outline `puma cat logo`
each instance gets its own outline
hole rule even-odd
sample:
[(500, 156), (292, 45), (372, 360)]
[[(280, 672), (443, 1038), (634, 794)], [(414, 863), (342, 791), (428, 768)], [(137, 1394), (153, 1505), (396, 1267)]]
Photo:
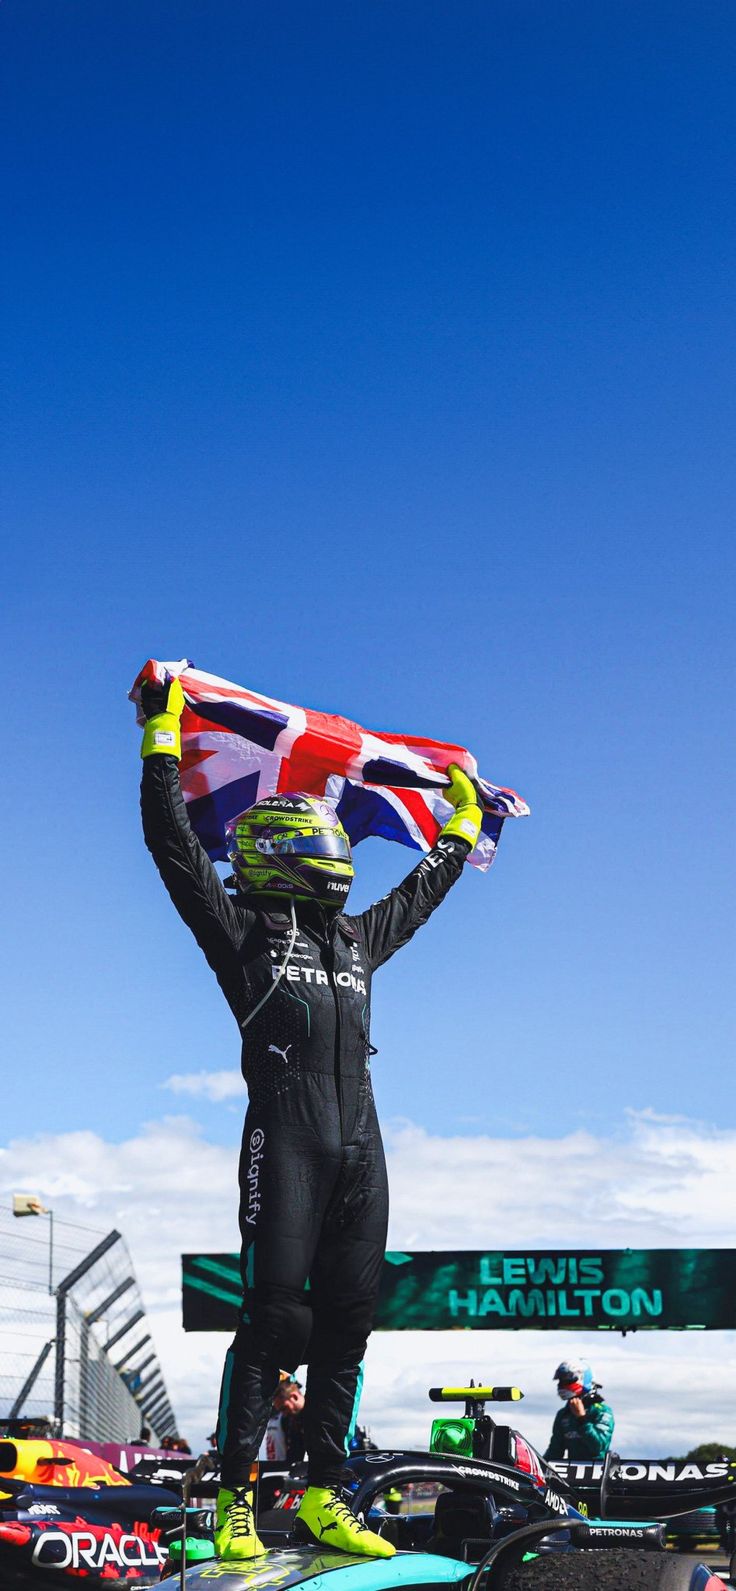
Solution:
[(268, 1046), (268, 1053), (276, 1053), (280, 1055), (286, 1064), (288, 1064), (288, 1052), (292, 1046), (290, 1042), (285, 1049), (282, 1049), (272, 1043)]

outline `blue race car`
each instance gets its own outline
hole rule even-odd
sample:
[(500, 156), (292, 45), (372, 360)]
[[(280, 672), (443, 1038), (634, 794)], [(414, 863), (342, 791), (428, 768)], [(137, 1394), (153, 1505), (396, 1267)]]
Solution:
[(159, 1583), (161, 1567), (169, 1558), (153, 1516), (162, 1504), (177, 1508), (181, 1488), (172, 1474), (172, 1489), (123, 1473), (78, 1441), (62, 1440), (0, 1440), (0, 1591), (71, 1591), (83, 1581), (86, 1586), (104, 1586), (106, 1591), (138, 1591)]

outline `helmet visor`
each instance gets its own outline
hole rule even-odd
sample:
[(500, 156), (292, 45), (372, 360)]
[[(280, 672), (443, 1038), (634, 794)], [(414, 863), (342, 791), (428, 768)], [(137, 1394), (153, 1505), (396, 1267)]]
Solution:
[(561, 1378), (558, 1382), (558, 1394), (562, 1399), (568, 1401), (583, 1394), (584, 1389), (583, 1384), (578, 1378), (577, 1380), (569, 1378)]
[(257, 850), (262, 853), (288, 857), (316, 858), (351, 862), (351, 849), (346, 835), (338, 830), (319, 830), (311, 833), (289, 832), (282, 831), (271, 835), (259, 835), (255, 842)]

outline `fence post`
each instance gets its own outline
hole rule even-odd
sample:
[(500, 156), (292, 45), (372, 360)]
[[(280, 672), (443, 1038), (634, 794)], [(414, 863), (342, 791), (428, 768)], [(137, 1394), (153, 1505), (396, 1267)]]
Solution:
[[(66, 1222), (49, 1221), (47, 1254), (44, 1243), (18, 1249), (17, 1236), (0, 1202), (0, 1362), (7, 1400), (5, 1408), (14, 1420), (40, 1408), (52, 1417), (54, 1434), (99, 1441), (128, 1441), (137, 1438), (145, 1414), (136, 1395), (140, 1388), (146, 1414), (155, 1413), (156, 1436), (173, 1421), (164, 1382), (124, 1238), (116, 1230), (106, 1234), (78, 1227), (67, 1239)], [(58, 1242), (59, 1232), (65, 1233), (61, 1250)]]
[[(114, 1244), (120, 1240), (121, 1234), (116, 1230), (112, 1230), (56, 1287), (57, 1317), (55, 1371), (55, 1388), (54, 1417), (58, 1435), (63, 1435), (65, 1395), (65, 1348), (66, 1326), (66, 1300), (71, 1289)], [(83, 1390), (80, 1397), (84, 1397)]]
[(55, 1375), (54, 1416), (57, 1437), (62, 1434), (64, 1417), (65, 1361), (66, 1315), (66, 1293), (58, 1291), (56, 1297)]
[(89, 1341), (90, 1329), (86, 1317), (82, 1316), (79, 1326), (79, 1434), (81, 1438), (89, 1437), (90, 1433), (89, 1380)]
[[(120, 1372), (125, 1364), (147, 1343), (151, 1341), (151, 1337), (150, 1333), (146, 1333), (138, 1342), (126, 1351), (122, 1358), (114, 1363), (113, 1367), (116, 1371)], [(109, 1352), (110, 1343), (108, 1342), (105, 1349)]]
[(26, 1399), (30, 1394), (51, 1350), (55, 1340), (51, 1338), (42, 1348), (33, 1367), (14, 1402), (10, 1410), (8, 1418), (12, 1420), (20, 1415)]

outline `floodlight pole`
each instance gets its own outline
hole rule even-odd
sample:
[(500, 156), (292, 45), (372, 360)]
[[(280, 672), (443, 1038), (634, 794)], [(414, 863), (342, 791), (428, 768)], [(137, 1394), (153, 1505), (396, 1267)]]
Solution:
[(50, 1223), (49, 1230), (49, 1274), (48, 1287), (49, 1295), (53, 1297), (53, 1210), (43, 1206), (39, 1195), (33, 1194), (14, 1194), (12, 1201), (13, 1216), (20, 1217), (48, 1215)]

